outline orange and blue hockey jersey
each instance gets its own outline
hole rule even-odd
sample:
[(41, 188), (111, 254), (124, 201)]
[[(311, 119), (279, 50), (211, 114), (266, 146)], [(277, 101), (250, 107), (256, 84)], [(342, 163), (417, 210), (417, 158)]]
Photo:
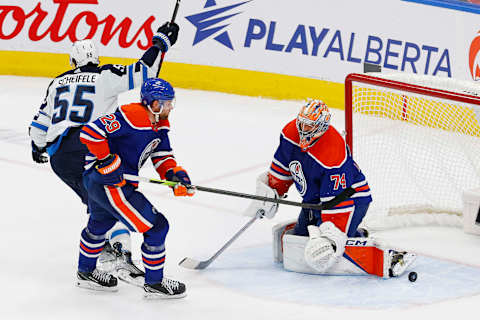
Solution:
[(294, 120), (286, 125), (281, 132), (280, 141), (269, 170), (269, 184), (278, 191), (280, 195), (286, 192), (293, 182), (302, 197), (304, 203), (317, 203), (329, 201), (339, 194), (348, 187), (352, 187), (356, 192), (351, 198), (344, 201), (333, 208), (322, 210), (320, 223), (326, 221), (331, 221), (343, 232), (348, 232), (354, 214), (355, 206), (367, 207), (372, 200), (369, 186), (365, 177), (358, 166), (354, 161), (343, 138), (334, 127), (330, 125), (326, 132), (319, 138), (314, 143), (306, 152), (302, 151), (299, 145), (300, 137)]
[[(177, 165), (169, 140), (168, 134), (170, 127), (168, 120), (160, 120), (160, 125), (158, 130), (154, 131), (149, 119), (147, 110), (139, 103), (120, 106), (116, 112), (99, 118), (83, 127), (80, 136), (81, 142), (88, 146), (89, 152), (86, 157), (85, 171), (91, 170), (97, 159), (103, 159), (110, 153), (119, 155), (122, 161), (122, 164), (125, 174), (138, 175), (139, 171), (149, 157), (162, 179), (165, 179), (165, 172)], [(136, 185), (135, 181), (126, 181)]]

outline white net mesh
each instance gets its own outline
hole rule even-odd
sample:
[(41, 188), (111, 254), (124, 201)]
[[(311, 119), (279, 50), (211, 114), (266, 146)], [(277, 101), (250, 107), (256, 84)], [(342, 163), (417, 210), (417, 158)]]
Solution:
[[(355, 80), (352, 87), (353, 156), (364, 172), (371, 188), (374, 199), (363, 225), (371, 229), (381, 229), (415, 225), (427, 225), (431, 224), (461, 226), (462, 191), (480, 186), (480, 105), (465, 103), (454, 97), (437, 98), (431, 95), (431, 89), (413, 93), (399, 88), (391, 89), (378, 84), (367, 84)], [(471, 84), (449, 79), (427, 77), (409, 76), (399, 75), (380, 75), (386, 78), (393, 78), (397, 81), (450, 91), (476, 95), (480, 90)], [(399, 79), (405, 76), (409, 79)]]

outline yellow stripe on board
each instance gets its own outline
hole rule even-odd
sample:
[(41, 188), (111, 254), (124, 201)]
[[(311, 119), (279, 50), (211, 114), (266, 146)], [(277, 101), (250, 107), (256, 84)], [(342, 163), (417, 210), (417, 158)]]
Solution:
[[(330, 107), (344, 109), (344, 84), (314, 79), (272, 73), (217, 67), (170, 62), (164, 62), (160, 76), (168, 80), (175, 87), (191, 89), (214, 91), (258, 97), (263, 97), (284, 100), (305, 100), (309, 98), (321, 99)], [(70, 69), (68, 54), (8, 51), (0, 51), (0, 74), (10, 75), (46, 77), (54, 77)], [(138, 59), (104, 57), (100, 57), (101, 64), (132, 64)]]

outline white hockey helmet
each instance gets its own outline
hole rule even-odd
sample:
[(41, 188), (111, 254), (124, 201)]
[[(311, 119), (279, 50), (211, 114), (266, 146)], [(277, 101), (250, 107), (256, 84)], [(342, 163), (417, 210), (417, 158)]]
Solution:
[(99, 58), (97, 50), (92, 40), (87, 39), (85, 40), (81, 40), (77, 41), (72, 44), (72, 49), (70, 55), (70, 63), (72, 66), (79, 67), (83, 66), (91, 62), (91, 63), (95, 64), (99, 64)]

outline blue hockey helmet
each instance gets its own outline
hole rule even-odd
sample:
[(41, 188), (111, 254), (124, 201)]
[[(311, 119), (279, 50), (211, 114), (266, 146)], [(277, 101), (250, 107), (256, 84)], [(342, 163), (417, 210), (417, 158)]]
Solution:
[(140, 92), (141, 99), (141, 103), (145, 106), (150, 106), (152, 102), (156, 100), (163, 101), (173, 100), (175, 97), (175, 92), (173, 88), (170, 83), (162, 79), (156, 78), (148, 78), (142, 85)]

